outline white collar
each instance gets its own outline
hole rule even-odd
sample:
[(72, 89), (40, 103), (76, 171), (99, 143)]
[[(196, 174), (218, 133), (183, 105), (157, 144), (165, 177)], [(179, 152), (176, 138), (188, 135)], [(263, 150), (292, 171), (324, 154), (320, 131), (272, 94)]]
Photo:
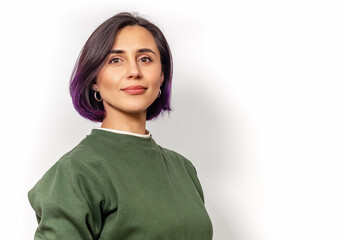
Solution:
[(147, 134), (139, 134), (126, 131), (117, 130), (115, 129), (103, 128), (99, 127), (101, 128), (94, 128), (97, 129), (106, 131), (115, 132), (113, 133), (123, 134), (135, 136), (143, 138), (149, 138), (151, 137), (151, 133), (147, 130)]

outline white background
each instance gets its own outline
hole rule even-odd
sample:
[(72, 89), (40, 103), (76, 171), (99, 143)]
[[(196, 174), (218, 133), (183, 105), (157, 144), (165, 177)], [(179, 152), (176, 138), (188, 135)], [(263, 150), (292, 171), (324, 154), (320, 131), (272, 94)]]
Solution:
[(147, 124), (158, 144), (177, 151), (191, 160), (196, 167), (204, 190), (207, 209), (214, 224), (214, 240), (300, 240), (341, 239), (341, 147), (341, 93), (341, 9), (339, 1), (324, 0), (248, 1), (158, 1), (89, 1), (22, 1), (1, 2), (0, 11), (1, 42), (0, 46), (1, 82), (1, 162), (1, 239), (32, 239), (37, 223), (27, 199), (27, 193), (50, 166), (75, 145), (93, 128), (100, 125), (81, 118), (73, 108), (68, 91), (69, 77), (79, 52), (92, 31), (105, 20), (120, 11), (137, 11), (147, 16), (162, 29), (170, 44), (174, 59), (174, 71), (172, 101), (173, 112)]

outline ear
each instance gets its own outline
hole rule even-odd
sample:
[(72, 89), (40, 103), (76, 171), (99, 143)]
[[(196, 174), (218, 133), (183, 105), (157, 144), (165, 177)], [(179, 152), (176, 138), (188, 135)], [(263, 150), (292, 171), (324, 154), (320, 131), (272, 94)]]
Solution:
[(98, 91), (98, 85), (95, 83), (93, 83), (91, 87), (93, 89), (91, 90)]

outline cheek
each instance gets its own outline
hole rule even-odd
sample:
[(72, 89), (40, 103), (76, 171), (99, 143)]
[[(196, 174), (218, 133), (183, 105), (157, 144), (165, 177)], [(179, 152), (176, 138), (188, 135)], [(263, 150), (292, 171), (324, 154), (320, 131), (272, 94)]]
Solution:
[(160, 76), (155, 76), (155, 77), (152, 82), (151, 84), (153, 88), (154, 89), (158, 91), (162, 84), (162, 82)]
[(154, 70), (149, 72), (149, 77), (147, 78), (149, 78), (152, 85), (158, 88), (161, 86), (163, 77), (162, 78), (162, 73), (160, 69), (156, 69)]
[(100, 90), (101, 91), (105, 91), (108, 89), (117, 88), (118, 86), (118, 82), (119, 76), (111, 71), (107, 71), (98, 75), (97, 80)]
[(115, 81), (112, 80), (114, 79), (103, 79), (100, 84), (101, 88), (99, 88), (103, 91), (105, 91), (109, 89), (115, 88)]

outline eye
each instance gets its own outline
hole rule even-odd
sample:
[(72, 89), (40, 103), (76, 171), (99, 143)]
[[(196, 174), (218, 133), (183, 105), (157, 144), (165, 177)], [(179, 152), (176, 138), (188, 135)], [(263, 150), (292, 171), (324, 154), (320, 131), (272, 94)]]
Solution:
[(123, 61), (119, 58), (115, 57), (116, 58), (112, 58), (109, 63), (120, 63)]
[(144, 63), (152, 62), (152, 60), (148, 57), (143, 57), (139, 59), (141, 60), (140, 61)]

